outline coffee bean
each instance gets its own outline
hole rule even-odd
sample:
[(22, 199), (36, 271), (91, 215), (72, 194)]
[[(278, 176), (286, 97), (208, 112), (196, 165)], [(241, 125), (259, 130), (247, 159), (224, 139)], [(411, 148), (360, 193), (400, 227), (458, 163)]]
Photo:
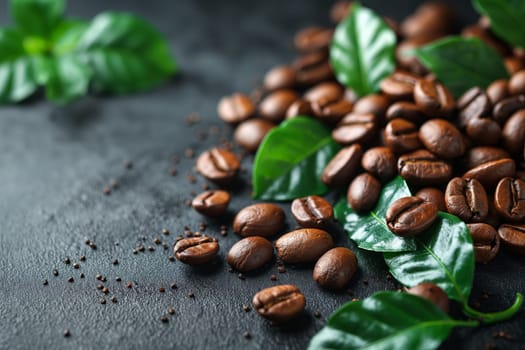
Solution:
[(297, 33), (294, 38), (294, 45), (297, 50), (301, 52), (309, 52), (322, 50), (326, 50), (330, 44), (332, 39), (333, 33), (332, 29), (316, 27), (310, 27), (302, 30)]
[(377, 119), (375, 115), (370, 113), (368, 114), (349, 113), (343, 118), (332, 132), (333, 139), (340, 144), (347, 145), (354, 143), (368, 143), (374, 136), (377, 129)]
[(315, 261), (328, 250), (333, 247), (333, 239), (326, 231), (314, 228), (304, 228), (287, 233), (279, 238), (275, 243), (278, 256), (284, 263), (311, 263)]
[(497, 160), (504, 158), (510, 158), (508, 152), (501, 148), (492, 147), (488, 146), (477, 146), (479, 147), (474, 147), (468, 150), (462, 163), (465, 164), (467, 170), (471, 169), (479, 165), (490, 161)]
[(333, 209), (330, 203), (322, 197), (313, 195), (308, 197), (296, 198), (291, 205), (291, 212), (297, 223), (303, 227), (307, 227), (322, 228), (327, 226), (333, 219)]
[(487, 95), (492, 104), (494, 105), (501, 101), (502, 100), (510, 96), (510, 93), (508, 89), (508, 80), (504, 79), (500, 79), (493, 82), (487, 87), (486, 92)]
[(192, 202), (192, 207), (198, 212), (206, 216), (214, 217), (215, 216), (220, 216), (226, 212), (228, 205), (230, 201), (230, 195), (228, 192), (221, 190), (210, 190), (202, 193), (195, 197)]
[(512, 75), (511, 79), (509, 81), (509, 91), (511, 95), (514, 95), (525, 94), (525, 70), (520, 70)]
[(469, 231), (473, 241), (475, 260), (479, 263), (486, 263), (494, 259), (498, 252), (499, 252), (500, 240), (496, 230), (492, 226), (485, 223), (471, 223), (467, 225)]
[(220, 117), (224, 122), (229, 123), (238, 123), (248, 119), (253, 115), (255, 111), (255, 107), (249, 97), (240, 93), (236, 93), (230, 96), (223, 97), (218, 104), (217, 111)]
[(219, 244), (211, 237), (204, 236), (202, 237), (195, 237), (183, 239), (177, 242), (174, 247), (174, 254), (177, 259), (182, 262), (191, 265), (196, 265), (208, 263), (216, 257), (219, 250)]
[(449, 117), (452, 113), (455, 107), (455, 102), (451, 92), (445, 86), (438, 82), (425, 79), (419, 79), (415, 85), (414, 90), (414, 99), (417, 105), (427, 116), (435, 118), (444, 117)]
[(397, 175), (397, 162), (396, 158), (394, 154), (389, 148), (385, 147), (373, 147), (364, 153), (361, 162), (363, 169), (377, 177), (384, 182), (388, 181)]
[(218, 184), (219, 185), (224, 185), (232, 181), (236, 175), (240, 167), (239, 158), (231, 152), (222, 148), (213, 148), (201, 154), (197, 160), (196, 167), (199, 173), (209, 180)]
[(521, 224), (519, 225), (503, 224), (498, 229), (498, 234), (501, 241), (506, 248), (513, 252), (521, 255), (525, 255), (525, 225)]
[(227, 261), (232, 267), (241, 272), (249, 272), (258, 269), (268, 263), (273, 258), (273, 247), (270, 241), (262, 237), (256, 236), (251, 236), (243, 239), (234, 244), (229, 251), (227, 255)]
[(500, 139), (501, 135), (501, 128), (498, 123), (494, 120), (490, 118), (476, 118), (469, 120), (469, 121), (466, 127), (466, 133), (469, 139), (477, 144), (482, 145), (494, 145), (498, 143)]
[(418, 75), (424, 75), (428, 73), (428, 70), (421, 63), (416, 56), (410, 53), (411, 51), (420, 47), (432, 41), (432, 38), (417, 36), (419, 37), (414, 37), (403, 40), (397, 45), (395, 53), (396, 60), (399, 66), (404, 69), (408, 71), (412, 72)]
[(431, 226), (437, 217), (438, 211), (437, 207), (432, 203), (426, 201), (418, 197), (412, 196), (410, 197), (403, 197), (395, 201), (387, 210), (385, 219), (388, 227), (393, 233), (402, 237), (414, 237), (426, 230)]
[(330, 13), (330, 18), (334, 23), (338, 23), (342, 21), (348, 14), (350, 9), (351, 3), (350, 1), (346, 0), (339, 0), (334, 3), (331, 8)]
[(252, 153), (256, 152), (259, 146), (264, 138), (271, 129), (275, 126), (273, 123), (263, 119), (251, 119), (246, 121), (239, 124), (235, 131), (234, 136), (235, 141), (240, 145), (247, 151)]
[(500, 55), (506, 59), (510, 52), (510, 47), (497, 38), (490, 29), (478, 24), (467, 26), (462, 30), (461, 35), (466, 38), (476, 38), (480, 39), (495, 50), (499, 52)]
[(309, 86), (333, 79), (333, 73), (330, 65), (328, 61), (328, 54), (324, 50), (319, 52), (315, 52), (309, 53), (300, 57), (294, 61), (293, 66), (297, 72), (297, 81), (300, 86)]
[(418, 150), (411, 153), (405, 154), (399, 157), (398, 162), (398, 173), (410, 184), (417, 186), (424, 186), (439, 185), (447, 182), (452, 176), (452, 167), (446, 162), (439, 159), (430, 152), (423, 150)]
[(410, 100), (412, 97), (415, 84), (419, 77), (411, 73), (403, 71), (397, 71), (392, 74), (381, 81), (380, 87), (383, 93), (392, 100)]
[(521, 109), (525, 109), (525, 94), (521, 94), (503, 99), (494, 106), (493, 111), (493, 116), (496, 121), (502, 125), (506, 122), (508, 118), (516, 112)]
[(385, 143), (395, 154), (401, 154), (414, 151), (422, 147), (419, 137), (418, 129), (415, 123), (399, 118), (390, 121), (386, 126), (384, 132), (384, 137)]
[(477, 119), (489, 115), (492, 110), (492, 104), (488, 96), (481, 88), (477, 87), (473, 87), (465, 92), (460, 98), (457, 103), (457, 105), (460, 111), (459, 116), (458, 123), (460, 128), (465, 128), (470, 120)]
[(333, 101), (328, 98), (325, 99), (321, 99), (311, 104), (314, 115), (320, 120), (330, 124), (336, 124), (346, 115), (352, 111), (352, 103), (343, 98)]
[(297, 116), (312, 116), (314, 112), (313, 111), (312, 107), (311, 102), (307, 101), (303, 99), (300, 99), (291, 104), (286, 113), (286, 119), (290, 119)]
[(338, 290), (343, 288), (347, 285), (357, 270), (358, 264), (357, 257), (350, 249), (343, 247), (337, 247), (328, 251), (321, 256), (315, 265), (313, 272), (313, 279), (321, 286), (328, 289)]
[(409, 16), (402, 22), (400, 29), (403, 36), (411, 38), (412, 37), (425, 37), (433, 39), (436, 39), (451, 33), (455, 29), (456, 13), (451, 7), (443, 3), (435, 2), (426, 2), (419, 7)]
[(303, 98), (310, 102), (318, 102), (322, 100), (335, 101), (339, 100), (344, 97), (344, 91), (342, 87), (338, 84), (334, 82), (323, 82), (312, 87), (305, 92)]
[(428, 202), (432, 203), (437, 207), (439, 211), (447, 211), (445, 201), (445, 197), (444, 193), (440, 190), (436, 188), (429, 187), (425, 187), (416, 192), (415, 196), (416, 196)]
[(500, 159), (486, 162), (479, 165), (467, 171), (463, 176), (463, 178), (473, 178), (478, 180), (481, 184), (487, 188), (491, 188), (497, 184), (501, 178), (506, 177), (513, 177), (516, 171), (516, 166), (514, 160), (507, 158)]
[(282, 65), (273, 68), (269, 71), (265, 75), (263, 84), (265, 89), (269, 91), (273, 91), (278, 89), (293, 88), (296, 84), (296, 71), (291, 67), (286, 65)]
[(259, 106), (259, 113), (261, 117), (270, 121), (274, 123), (278, 123), (282, 121), (285, 117), (288, 109), (292, 103), (299, 99), (298, 94), (293, 90), (286, 89), (282, 89), (271, 93), (262, 100)]
[(426, 148), (439, 157), (445, 159), (457, 158), (465, 153), (465, 145), (463, 141), (463, 138), (459, 130), (451, 123), (443, 119), (433, 119), (426, 122), (420, 127), (419, 134), (419, 138)]
[(418, 124), (422, 121), (423, 117), (422, 113), (417, 105), (412, 102), (400, 101), (394, 103), (387, 109), (386, 113), (386, 117), (387, 121), (390, 121), (399, 118)]
[(353, 111), (356, 114), (371, 114), (375, 115), (376, 119), (378, 125), (382, 125), (385, 119), (385, 115), (387, 110), (390, 105), (390, 102), (387, 97), (379, 94), (370, 94), (372, 95), (363, 96), (355, 103)]
[(487, 195), (484, 188), (478, 180), (474, 179), (466, 179), (458, 177), (454, 177), (448, 184), (445, 193), (445, 201), (448, 212), (459, 217), (466, 222), (479, 222), (485, 220), (488, 214), (489, 206)]
[(513, 154), (517, 155), (521, 155), (524, 149), (525, 143), (525, 109), (522, 109), (513, 114), (506, 122), (504, 125), (502, 134), (504, 143), (507, 150)]
[(525, 181), (518, 178), (504, 177), (499, 182), (496, 188), (494, 196), (494, 206), (499, 215), (505, 219), (510, 221), (517, 222), (525, 220)]
[(277, 205), (269, 203), (258, 203), (246, 207), (239, 211), (235, 217), (233, 223), (233, 231), (243, 237), (254, 236), (261, 236), (266, 237), (274, 235), (284, 229), (285, 221), (285, 215), (283, 210)]
[(426, 299), (434, 304), (440, 308), (443, 312), (448, 313), (449, 311), (449, 300), (447, 294), (438, 286), (432, 283), (427, 282), (415, 286), (406, 290), (407, 293), (418, 296), (422, 298)]
[(285, 322), (299, 315), (304, 309), (306, 302), (305, 297), (297, 287), (293, 285), (279, 285), (264, 289), (255, 294), (252, 302), (255, 310), (263, 317), (273, 322), (278, 323)]
[(347, 200), (351, 207), (357, 212), (364, 213), (374, 208), (379, 196), (381, 189), (381, 183), (375, 177), (368, 173), (363, 173), (357, 176), (356, 176), (349, 186), (347, 193)]
[(359, 166), (363, 152), (362, 147), (358, 144), (353, 144), (342, 149), (334, 156), (325, 168), (321, 176), (321, 179), (326, 185), (336, 187), (342, 187), (347, 185), (355, 175)]

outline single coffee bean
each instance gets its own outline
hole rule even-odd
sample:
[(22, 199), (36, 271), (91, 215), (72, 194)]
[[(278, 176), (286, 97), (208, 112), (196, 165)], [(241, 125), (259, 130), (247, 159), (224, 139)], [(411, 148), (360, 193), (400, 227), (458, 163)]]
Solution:
[(207, 263), (211, 261), (216, 257), (219, 250), (219, 244), (215, 239), (205, 236), (193, 237), (180, 240), (174, 245), (174, 254), (177, 259), (182, 262), (191, 265), (198, 265)]
[(258, 313), (261, 316), (275, 323), (283, 323), (299, 315), (304, 309), (306, 302), (305, 297), (297, 287), (293, 285), (279, 285), (264, 289), (255, 294), (252, 301), (254, 308)]
[(294, 38), (294, 45), (297, 50), (301, 52), (309, 52), (322, 50), (326, 50), (329, 46), (331, 42), (333, 34), (333, 30), (328, 28), (314, 27), (310, 27), (302, 30), (297, 33)]
[(318, 196), (313, 195), (308, 197), (298, 198), (293, 201), (291, 205), (291, 211), (293, 216), (297, 223), (303, 227), (323, 228), (333, 220), (333, 209), (331, 204), (323, 198)]
[(381, 81), (380, 86), (383, 93), (392, 100), (410, 100), (412, 97), (415, 84), (419, 77), (412, 73), (407, 72), (403, 71), (397, 71), (392, 74)]
[(237, 174), (240, 167), (240, 162), (238, 158), (234, 153), (222, 148), (213, 148), (202, 153), (197, 160), (196, 165), (197, 171), (203, 176), (209, 180), (218, 184), (219, 185), (224, 185), (230, 183)]
[(321, 120), (330, 124), (336, 124), (346, 115), (352, 111), (352, 103), (344, 98), (335, 101), (331, 101), (329, 97), (325, 99), (321, 99), (315, 102), (312, 102), (312, 109), (316, 117)]
[[(509, 57), (504, 57), (504, 63), (507, 70), (509, 74), (513, 75), (513, 76), (518, 73), (522, 70), (525, 69), (525, 64), (522, 58), (511, 56), (507, 56)], [(510, 88), (510, 81), (509, 83), (509, 90)]]
[(290, 119), (295, 117), (298, 116), (312, 116), (314, 112), (313, 111), (312, 107), (311, 102), (307, 101), (303, 99), (300, 99), (295, 101), (295, 102), (291, 104), (286, 113), (286, 119)]
[(487, 162), (504, 158), (510, 158), (508, 152), (501, 148), (492, 147), (488, 146), (480, 146), (478, 147), (474, 147), (468, 150), (466, 154), (465, 159), (462, 163), (465, 164), (467, 170), (471, 169), (479, 165)]
[(447, 211), (445, 201), (445, 197), (444, 193), (440, 190), (436, 188), (430, 187), (425, 187), (416, 192), (415, 196), (416, 196), (428, 202), (432, 203), (437, 207), (439, 211)]
[(317, 102), (321, 100), (337, 101), (344, 97), (344, 92), (342, 86), (334, 82), (323, 82), (312, 87), (305, 92), (303, 98), (308, 101), (313, 102)]
[(473, 87), (465, 92), (460, 98), (457, 103), (457, 105), (460, 111), (459, 116), (458, 123), (460, 128), (465, 128), (470, 120), (474, 119), (478, 119), (486, 116), (490, 114), (492, 110), (492, 104), (488, 96), (481, 88), (477, 87)]
[(324, 50), (319, 52), (313, 52), (302, 56), (293, 62), (293, 66), (297, 72), (296, 78), (297, 82), (300, 86), (309, 86), (333, 79), (333, 73), (330, 65), (328, 61), (328, 54)]
[(508, 89), (508, 80), (504, 79), (500, 79), (493, 82), (487, 87), (486, 92), (486, 93), (490, 100), (493, 105), (510, 96), (510, 93)]
[(415, 151), (423, 146), (422, 145), (419, 139), (419, 134), (417, 125), (407, 120), (398, 118), (390, 121), (386, 126), (383, 134), (384, 136), (385, 143), (394, 153), (399, 154)]
[(438, 209), (434, 204), (426, 201), (418, 197), (412, 196), (401, 198), (392, 203), (392, 204), (388, 209), (385, 217), (388, 228), (395, 234), (404, 237), (414, 237), (426, 230), (432, 225), (437, 217)]
[(227, 255), (227, 263), (240, 272), (247, 272), (255, 270), (267, 264), (273, 258), (273, 247), (270, 241), (262, 237), (256, 236), (247, 237), (239, 241), (232, 246)]
[(438, 158), (430, 152), (425, 150), (418, 150), (413, 152), (400, 156), (398, 160), (398, 173), (409, 183), (416, 186), (428, 186), (444, 184), (449, 181), (452, 176), (452, 168), (450, 164)]
[(305, 228), (293, 231), (292, 231), (280, 237), (275, 243), (277, 253), (279, 257), (283, 262), (292, 264), (299, 263), (312, 263), (316, 261), (327, 251), (333, 247), (333, 239), (326, 231), (314, 228)]
[(347, 0), (339, 0), (334, 3), (331, 8), (330, 15), (330, 19), (331, 19), (333, 23), (338, 23), (342, 21), (349, 13), (351, 2)]
[(466, 225), (469, 230), (473, 241), (475, 261), (479, 263), (486, 263), (494, 259), (499, 251), (500, 243), (499, 237), (495, 228), (488, 224), (484, 223), (471, 223)]
[(381, 189), (381, 183), (375, 177), (368, 173), (362, 173), (354, 178), (349, 187), (347, 193), (347, 201), (356, 212), (360, 212), (362, 213), (370, 210), (374, 208), (379, 196)]
[(510, 221), (517, 222), (525, 220), (525, 181), (518, 178), (504, 177), (499, 182), (496, 188), (494, 196), (494, 206), (499, 215), (505, 219)]
[(477, 144), (482, 145), (496, 145), (499, 141), (501, 137), (501, 128), (499, 124), (494, 120), (490, 118), (474, 118), (469, 120), (466, 127), (466, 133), (469, 139)]
[(243, 237), (254, 236), (261, 236), (266, 237), (271, 236), (283, 230), (285, 223), (285, 215), (283, 210), (277, 205), (269, 203), (258, 203), (246, 207), (239, 211), (235, 217), (233, 223), (233, 231)]
[(477, 222), (482, 221), (488, 216), (489, 206), (487, 195), (484, 188), (478, 180), (474, 179), (465, 179), (458, 177), (451, 180), (448, 184), (445, 193), (445, 201), (448, 212), (459, 217), (466, 222)]
[(419, 79), (415, 85), (414, 90), (414, 99), (417, 105), (427, 116), (436, 118), (443, 117), (449, 117), (455, 109), (455, 102), (452, 93), (443, 85), (439, 82), (425, 79)]
[(419, 6), (416, 10), (402, 22), (400, 29), (404, 37), (431, 37), (433, 40), (451, 33), (455, 29), (456, 13), (451, 7), (443, 3), (435, 2), (427, 2)]
[(370, 113), (368, 114), (364, 114), (350, 113), (345, 116), (332, 132), (333, 139), (340, 144), (347, 145), (354, 143), (367, 143), (373, 138), (377, 130), (377, 119), (375, 115)]
[(235, 131), (234, 136), (235, 141), (245, 149), (250, 152), (254, 153), (258, 148), (262, 141), (266, 135), (275, 125), (269, 121), (262, 119), (250, 119), (238, 125)]
[(372, 94), (370, 95), (364, 96), (357, 101), (354, 106), (353, 112), (356, 114), (371, 114), (375, 115), (378, 124), (383, 125), (385, 119), (385, 115), (387, 110), (390, 105), (390, 102), (387, 97), (379, 94)]
[(414, 73), (421, 76), (427, 74), (428, 70), (422, 64), (415, 55), (409, 54), (413, 49), (416, 49), (432, 41), (432, 38), (428, 37), (420, 36), (404, 39), (397, 46), (395, 52), (396, 61), (400, 67), (406, 70)]
[(397, 161), (396, 157), (392, 151), (387, 147), (373, 147), (364, 153), (361, 162), (363, 169), (372, 174), (384, 182), (388, 181), (397, 175)]
[(269, 91), (275, 91), (273, 90), (292, 88), (296, 85), (296, 71), (291, 66), (283, 65), (272, 68), (270, 71), (268, 71), (265, 76), (263, 84), (265, 89)]
[(193, 199), (192, 203), (192, 207), (198, 212), (206, 216), (214, 217), (223, 215), (226, 211), (230, 200), (230, 195), (228, 192), (221, 190), (212, 190), (210, 191), (206, 191), (200, 194)]
[(521, 255), (525, 255), (525, 225), (520, 225), (502, 224), (498, 229), (498, 234), (501, 241), (506, 248), (513, 252)]
[(294, 102), (299, 98), (298, 94), (294, 90), (283, 89), (271, 93), (262, 100), (259, 106), (259, 114), (264, 118), (274, 123), (278, 123), (283, 120), (290, 105)]
[[(513, 74), (510, 80), (509, 81), (509, 91), (511, 95), (514, 95), (525, 94), (525, 70), (522, 69)], [(523, 66), (523, 62), (520, 61)]]
[(423, 120), (423, 115), (419, 108), (414, 103), (405, 101), (394, 102), (387, 110), (386, 113), (386, 120), (389, 121), (399, 118), (418, 124)]
[(449, 311), (449, 300), (447, 294), (438, 286), (432, 283), (427, 282), (415, 286), (406, 290), (407, 293), (421, 297), (431, 302), (440, 308), (443, 312), (448, 313)]
[(479, 165), (467, 171), (463, 176), (463, 178), (473, 178), (478, 180), (481, 184), (487, 188), (491, 188), (497, 184), (501, 178), (506, 177), (514, 177), (516, 170), (516, 166), (514, 160), (509, 158), (500, 159), (486, 162)]
[(449, 159), (456, 158), (464, 154), (465, 150), (465, 145), (460, 131), (451, 123), (443, 119), (433, 119), (426, 122), (420, 127), (419, 134), (419, 138), (426, 148), (439, 157), (445, 159)]
[(328, 186), (337, 187), (342, 187), (348, 185), (355, 175), (357, 173), (363, 152), (362, 147), (358, 144), (353, 144), (342, 149), (334, 156), (325, 168), (321, 176), (321, 180)]
[(525, 109), (525, 95), (521, 94), (503, 99), (494, 106), (493, 111), (493, 116), (496, 121), (502, 125), (506, 122), (508, 118), (516, 112), (521, 109)]
[(239, 93), (235, 93), (234, 95), (228, 96), (222, 98), (219, 103), (217, 109), (219, 115), (222, 120), (227, 123), (239, 123), (249, 118), (253, 115), (255, 111), (255, 107), (249, 97), (243, 94)]
[(357, 257), (350, 249), (343, 247), (338, 247), (329, 250), (321, 256), (315, 265), (313, 272), (313, 279), (321, 286), (328, 289), (337, 290), (343, 289), (349, 282), (357, 270), (358, 264)]
[(516, 112), (508, 119), (504, 125), (502, 133), (503, 141), (505, 145), (507, 150), (513, 154), (520, 155), (523, 151), (525, 144), (525, 108)]

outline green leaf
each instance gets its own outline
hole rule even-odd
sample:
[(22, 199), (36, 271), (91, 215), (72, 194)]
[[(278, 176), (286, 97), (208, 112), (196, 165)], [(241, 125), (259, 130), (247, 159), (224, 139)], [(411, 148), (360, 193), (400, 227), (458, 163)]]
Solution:
[(332, 314), (323, 329), (313, 337), (309, 345), (308, 350), (329, 349), (334, 349), (403, 350), (410, 349), (427, 350), (436, 349), (443, 340), (447, 338), (453, 327), (460, 326), (474, 327), (478, 323), (474, 321), (463, 321), (453, 320), (436, 306), (427, 300), (410, 294), (397, 292), (379, 292), (361, 301), (347, 303)]
[(402, 197), (411, 196), (410, 191), (405, 181), (399, 176), (383, 187), (376, 207), (366, 215), (361, 215), (352, 210), (347, 203), (346, 198), (342, 198), (336, 205), (334, 209), (336, 219), (341, 223), (351, 239), (357, 244), (359, 248), (380, 252), (391, 252), (416, 250), (416, 244), (413, 238), (402, 238), (393, 234), (386, 225), (385, 216), (388, 207), (396, 200)]
[(61, 21), (65, 10), (65, 0), (10, 0), (10, 8), (11, 16), (14, 20), (19, 31), (28, 36), (49, 37), (53, 31)]
[(513, 46), (519, 46), (525, 49), (525, 31), (522, 29), (525, 22), (525, 2), (522, 0), (473, 0), (473, 5), (480, 14), (487, 16), (490, 20), (492, 30), (501, 38)]
[(0, 103), (12, 103), (22, 101), (34, 93), (38, 86), (34, 75), (33, 64), (33, 59), (25, 54), (22, 37), (18, 32), (8, 29), (0, 29)]
[(52, 35), (52, 51), (54, 55), (63, 55), (69, 53), (73, 51), (77, 48), (80, 39), (84, 34), (89, 25), (87, 22), (78, 20), (68, 20), (61, 23), (55, 30)]
[(504, 64), (503, 59), (496, 51), (481, 40), (476, 38), (449, 37), (413, 50), (416, 56), (424, 66), (433, 72), (443, 84), (447, 86), (456, 97), (458, 97), (471, 87), (478, 86), (482, 88), (486, 87), (495, 80), (509, 77)]
[(430, 229), (421, 236), (415, 238), (417, 245), (417, 251), (397, 253), (384, 253), (385, 260), (393, 276), (404, 285), (411, 287), (424, 282), (433, 282), (442, 288), (450, 298), (466, 304), (472, 287), (474, 268), (474, 259), (473, 246), (470, 234), (465, 224), (459, 218), (446, 213), (440, 212), (436, 221)]
[(342, 84), (352, 89), (361, 96), (379, 91), (381, 80), (392, 73), (395, 69), (395, 55), (396, 35), (382, 19), (370, 9), (363, 7), (358, 3), (354, 3), (351, 8), (351, 13), (336, 27), (330, 50), (330, 60), (337, 79)]
[(168, 79), (176, 70), (175, 60), (170, 53), (168, 44), (159, 32), (147, 22), (136, 16), (124, 13), (106, 12), (95, 17), (79, 41), (77, 51), (94, 72), (93, 85), (94, 91), (122, 94), (147, 90)]
[(308, 117), (296, 117), (284, 122), (279, 126), (273, 129), (264, 139), (256, 155), (253, 168), (253, 178), (254, 198), (269, 200), (288, 200), (309, 195), (320, 195), (326, 192), (327, 188), (320, 179), (325, 167), (340, 147), (332, 138), (329, 129), (319, 121)]

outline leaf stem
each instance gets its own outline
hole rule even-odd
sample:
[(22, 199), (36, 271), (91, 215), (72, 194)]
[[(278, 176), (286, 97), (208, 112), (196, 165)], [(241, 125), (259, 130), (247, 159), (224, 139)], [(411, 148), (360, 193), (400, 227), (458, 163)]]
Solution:
[(501, 321), (506, 320), (512, 317), (520, 310), (523, 303), (524, 296), (520, 292), (516, 293), (516, 298), (513, 304), (508, 308), (504, 310), (498, 312), (488, 313), (484, 313), (476, 310), (472, 308), (466, 303), (463, 304), (463, 312), (466, 316), (474, 318), (486, 324), (495, 323)]

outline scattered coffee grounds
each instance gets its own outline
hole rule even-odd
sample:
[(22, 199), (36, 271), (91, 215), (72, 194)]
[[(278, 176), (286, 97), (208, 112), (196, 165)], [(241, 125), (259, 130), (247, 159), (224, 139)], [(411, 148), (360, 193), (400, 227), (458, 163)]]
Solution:
[(106, 304), (106, 300), (104, 298), (100, 298), (99, 301), (99, 303), (103, 305)]
[(65, 329), (63, 332), (63, 336), (66, 337), (66, 338), (71, 336), (71, 333), (69, 329)]
[(64, 264), (65, 264), (69, 265), (71, 262), (69, 257), (67, 257), (63, 260)]
[(169, 322), (169, 320), (167, 316), (164, 315), (160, 318), (161, 322), (165, 323)]
[(175, 309), (173, 307), (169, 307), (168, 310), (168, 314), (172, 315), (175, 314)]
[(47, 286), (49, 283), (47, 279), (44, 279), (42, 283), (43, 283), (44, 286)]
[(74, 278), (73, 277), (69, 277), (67, 281), (70, 283), (73, 283), (74, 282)]
[(80, 268), (80, 264), (76, 262), (74, 263), (72, 264), (74, 265), (72, 265), (74, 269), (79, 269)]
[(53, 269), (52, 273), (54, 276), (58, 276), (59, 275), (59, 271), (57, 269)]

